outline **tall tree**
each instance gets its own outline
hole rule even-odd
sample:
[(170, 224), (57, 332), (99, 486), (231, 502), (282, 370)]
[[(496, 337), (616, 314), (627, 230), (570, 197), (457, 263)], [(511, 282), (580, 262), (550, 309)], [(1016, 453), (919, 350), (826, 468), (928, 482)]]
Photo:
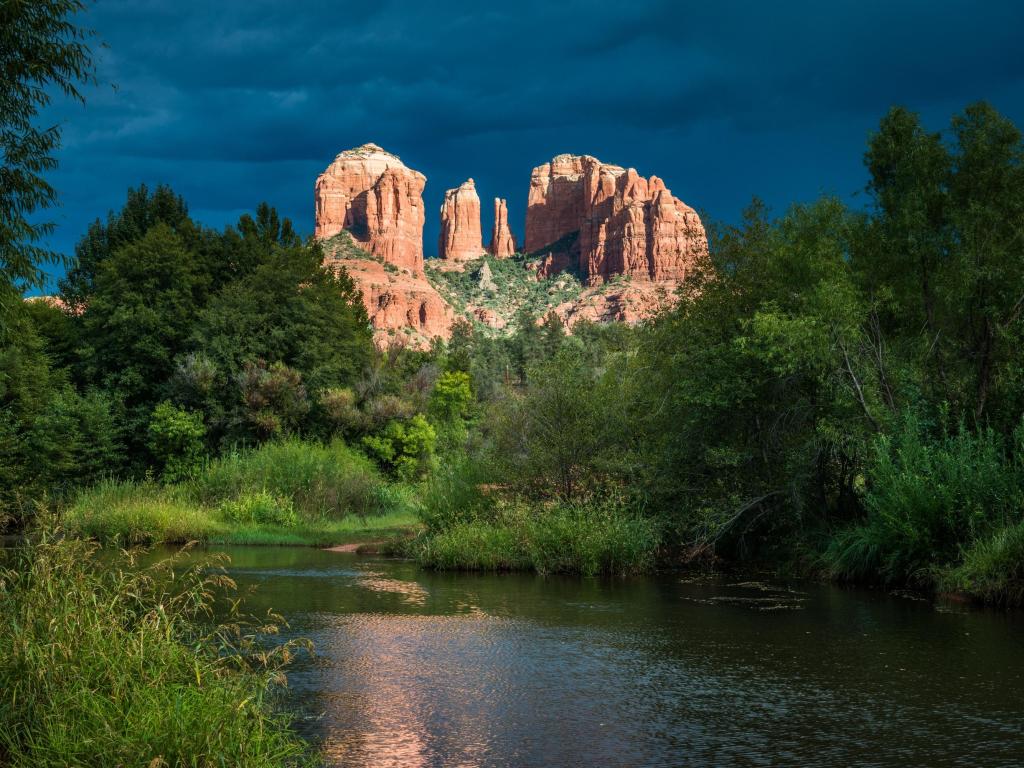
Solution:
[(0, 288), (3, 305), (19, 300), (20, 288), (43, 286), (45, 278), (43, 265), (59, 260), (58, 256), (41, 245), (40, 241), (53, 230), (52, 222), (40, 222), (34, 218), (39, 211), (55, 204), (58, 193), (42, 175), (56, 167), (55, 152), (61, 141), (60, 125), (39, 125), (40, 111), (50, 104), (55, 90), (77, 101), (84, 101), (80, 88), (94, 79), (94, 63), (88, 42), (92, 34), (74, 23), (74, 16), (85, 9), (82, 0), (4, 0), (0, 5), (0, 147), (4, 162), (0, 170)]

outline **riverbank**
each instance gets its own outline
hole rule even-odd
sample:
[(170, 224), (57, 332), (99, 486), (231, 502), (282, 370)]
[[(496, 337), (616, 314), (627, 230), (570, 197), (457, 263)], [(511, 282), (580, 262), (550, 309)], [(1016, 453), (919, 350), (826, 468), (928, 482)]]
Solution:
[(415, 488), (387, 480), (366, 457), (337, 440), (328, 445), (288, 441), (268, 444), (252, 451), (232, 454), (211, 462), (189, 480), (167, 485), (151, 481), (105, 481), (79, 492), (63, 511), (63, 525), (69, 534), (105, 543), (117, 543), (124, 546), (161, 543), (178, 544), (193, 541), (215, 544), (330, 546), (413, 534), (419, 526)]
[[(238, 612), (231, 583), (216, 556), (165, 557), (147, 567), (118, 552), (104, 552), (100, 558), (94, 545), (42, 530), (6, 552), (0, 572), (0, 694), (0, 764), (38, 768), (77, 765), (297, 766), (315, 763), (310, 747), (292, 728), (292, 719), (280, 705), (285, 666), (302, 644), (292, 641), (266, 643), (278, 630), (272, 614), (252, 623)], [(211, 624), (210, 617), (215, 610), (222, 619)]]

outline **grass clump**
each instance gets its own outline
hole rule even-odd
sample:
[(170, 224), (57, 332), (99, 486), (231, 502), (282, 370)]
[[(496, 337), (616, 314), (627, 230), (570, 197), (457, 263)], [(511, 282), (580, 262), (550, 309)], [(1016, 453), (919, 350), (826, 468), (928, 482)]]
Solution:
[(940, 589), (950, 592), (965, 593), (982, 602), (1007, 606), (1024, 606), (1024, 522), (1000, 530), (990, 536), (976, 542), (964, 552), (962, 563), (944, 573), (939, 580)]
[(456, 517), (440, 524), (436, 508), (428, 518), (427, 529), (412, 545), (412, 553), (423, 565), (442, 570), (532, 570), (542, 574), (569, 573), (587, 575), (640, 573), (653, 567), (660, 538), (655, 523), (615, 503), (558, 503), (542, 505), (498, 502), (476, 515), (463, 509)]
[(182, 568), (171, 560), (150, 568), (139, 568), (123, 555), (98, 557), (94, 545), (44, 534), (39, 541), (7, 552), (0, 579), (0, 699), (0, 764), (38, 768), (74, 765), (209, 766), (291, 766), (309, 763), (306, 746), (290, 728), (290, 719), (275, 708), (275, 693), (284, 681), (282, 668), (296, 647), (292, 643), (269, 649), (262, 638), (276, 627), (245, 622), (234, 612), (225, 624), (211, 628), (214, 596), (233, 586), (222, 571), (208, 562)]
[(194, 503), (184, 487), (163, 486), (151, 481), (137, 483), (106, 480), (82, 492), (68, 510), (65, 517), (65, 525), (69, 532), (82, 537), (107, 542), (119, 542), (123, 547), (157, 542), (180, 543), (196, 540), (211, 540), (225, 532), (226, 526), (206, 509)]
[(351, 514), (362, 517), (386, 514), (394, 511), (393, 505), (403, 501), (387, 488), (387, 483), (371, 460), (339, 440), (326, 445), (292, 439), (264, 445), (253, 451), (233, 453), (211, 462), (191, 483), (193, 494), (200, 503), (212, 505), (240, 498), (247, 493), (268, 493), (291, 501), (296, 512), (306, 519), (329, 518), (337, 519)]

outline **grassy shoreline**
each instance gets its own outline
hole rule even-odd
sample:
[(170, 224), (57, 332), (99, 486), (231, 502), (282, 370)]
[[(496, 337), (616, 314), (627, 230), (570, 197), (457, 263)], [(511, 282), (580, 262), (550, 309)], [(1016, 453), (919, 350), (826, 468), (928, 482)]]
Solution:
[(160, 543), (171, 544), (184, 543), (327, 546), (375, 540), (414, 532), (418, 525), (416, 492), (412, 487), (387, 481), (370, 461), (338, 440), (328, 445), (289, 441), (269, 444), (251, 452), (233, 454), (209, 463), (200, 473), (184, 482), (167, 485), (151, 481), (105, 481), (80, 492), (63, 512), (63, 524), (70, 535), (125, 546)]
[[(289, 642), (268, 647), (265, 639), (275, 633), (274, 616), (253, 620), (238, 613), (232, 586), (215, 555), (187, 566), (172, 556), (146, 568), (120, 551), (97, 557), (97, 547), (45, 528), (5, 554), (0, 566), (0, 612), (7, 620), (0, 623), (0, 764), (41, 768), (71, 765), (232, 766), (296, 766), (317, 764), (310, 745), (296, 733), (280, 699), (285, 666), (300, 644)], [(214, 603), (232, 606), (223, 622), (210, 622)]]

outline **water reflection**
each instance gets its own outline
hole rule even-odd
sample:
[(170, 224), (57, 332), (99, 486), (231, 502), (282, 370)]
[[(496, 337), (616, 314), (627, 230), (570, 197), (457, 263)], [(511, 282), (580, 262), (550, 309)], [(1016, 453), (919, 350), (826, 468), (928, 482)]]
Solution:
[(290, 674), (291, 699), (307, 716), (300, 726), (318, 741), (331, 764), (389, 766), (849, 766), (1018, 766), (1024, 764), (1024, 625), (1021, 614), (969, 611), (943, 613), (929, 602), (881, 593), (752, 581), (687, 580), (676, 577), (606, 581), (512, 575), (486, 576), (424, 573), (411, 564), (336, 553), (268, 548), (231, 550), (235, 579), (258, 586), (251, 609), (273, 606), (288, 617), (293, 633), (314, 639), (319, 657), (302, 663)]

